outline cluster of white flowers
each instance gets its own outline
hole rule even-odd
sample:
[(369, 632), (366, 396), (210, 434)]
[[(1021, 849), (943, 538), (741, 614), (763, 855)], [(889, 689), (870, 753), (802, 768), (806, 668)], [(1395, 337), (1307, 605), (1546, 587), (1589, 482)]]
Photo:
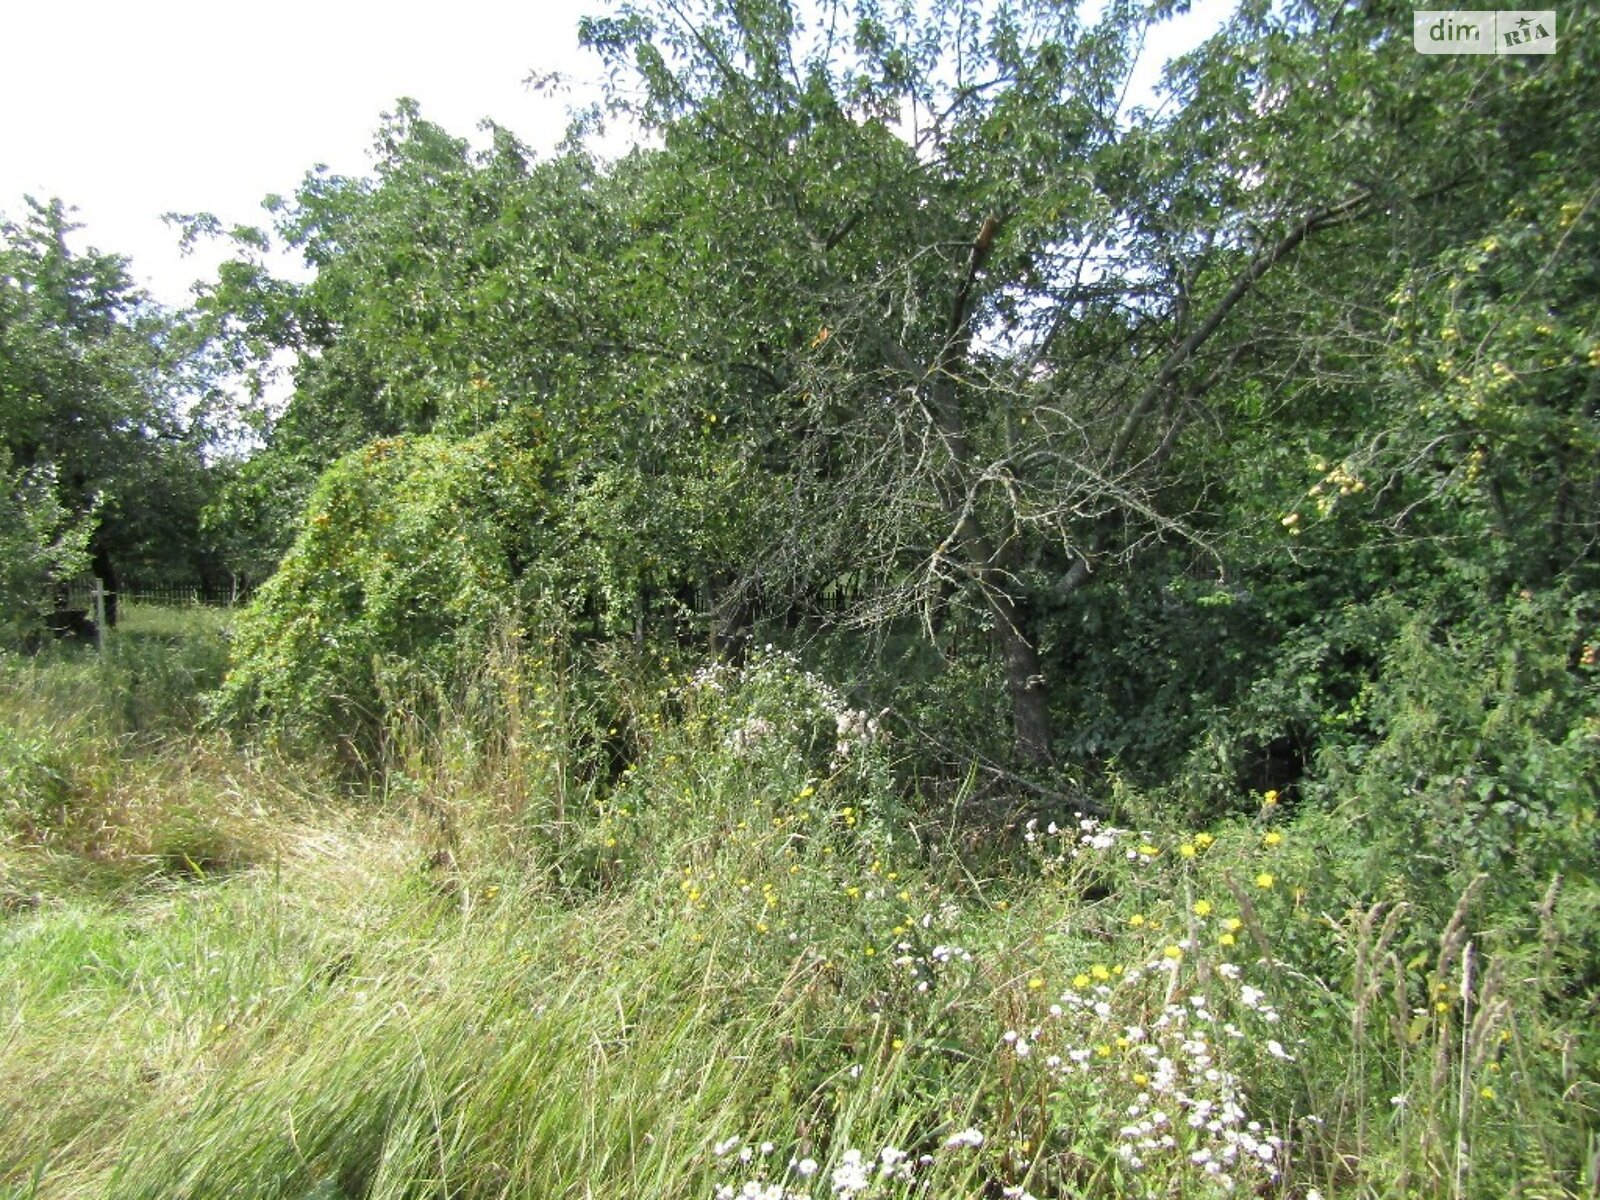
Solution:
[(834, 712), (836, 738), (833, 764), (836, 768), (846, 762), (857, 749), (875, 743), (880, 737), (880, 719), (888, 710), (872, 718), (863, 710), (846, 707)]
[(893, 961), (895, 966), (905, 971), (913, 981), (914, 990), (920, 993), (928, 993), (937, 981), (942, 970), (953, 964), (971, 964), (974, 958), (969, 951), (957, 945), (938, 944), (923, 954), (916, 953), (911, 942), (903, 941), (896, 944), (898, 955)]
[(1036, 1061), (1056, 1083), (1110, 1068), (1138, 1089), (1124, 1110), (1116, 1151), (1125, 1171), (1141, 1173), (1162, 1160), (1198, 1168), (1218, 1189), (1231, 1193), (1244, 1181), (1276, 1182), (1285, 1147), (1283, 1141), (1249, 1117), (1247, 1096), (1237, 1075), (1222, 1064), (1219, 1045), (1254, 1038), (1270, 1057), (1289, 1062), (1294, 1058), (1278, 1039), (1262, 1036), (1281, 1020), (1261, 989), (1243, 981), (1243, 969), (1232, 963), (1219, 964), (1216, 974), (1232, 994), (1228, 999), (1257, 1029), (1251, 1032), (1212, 1013), (1212, 1000), (1202, 993), (1171, 997), (1152, 1020), (1131, 1023), (1117, 1014), (1148, 1012), (1146, 990), (1134, 988), (1143, 979), (1167, 976), (1178, 963), (1166, 955), (1125, 972), (1096, 966), (1048, 1008), (1049, 1019), (1037, 1027), (1005, 1030), (1001, 1041), (1016, 1058)]
[[(1028, 820), (1023, 827), (1024, 842), (1037, 848), (1044, 855), (1046, 862), (1064, 862), (1112, 850), (1128, 839), (1148, 839), (1149, 835), (1111, 825), (1096, 817), (1077, 812), (1074, 827), (1064, 827), (1051, 820), (1041, 828), (1038, 818)], [(1132, 861), (1155, 853), (1148, 846), (1128, 847), (1124, 853)]]
[[(717, 1184), (714, 1194), (715, 1200), (801, 1200), (812, 1195), (808, 1181), (818, 1176), (821, 1166), (814, 1157), (790, 1158), (780, 1170), (772, 1159), (776, 1147), (764, 1141), (757, 1150), (735, 1135), (713, 1146), (713, 1154), (720, 1160), (747, 1168), (754, 1164), (754, 1176), (737, 1183)], [(913, 1155), (895, 1146), (884, 1146), (872, 1156), (856, 1148), (844, 1149), (826, 1179), (833, 1200), (869, 1200), (875, 1194), (903, 1194), (904, 1185), (918, 1182), (919, 1175), (936, 1162), (933, 1154)], [(944, 1151), (955, 1152), (979, 1148), (986, 1142), (982, 1131), (970, 1127), (950, 1136), (943, 1144)], [(1026, 1197), (1026, 1192), (1007, 1190), (1006, 1196)]]
[(726, 745), (737, 753), (742, 754), (747, 753), (773, 734), (777, 730), (772, 722), (761, 716), (752, 716), (731, 731), (727, 736)]
[(730, 682), (735, 679), (735, 669), (728, 664), (720, 661), (714, 661), (704, 665), (691, 674), (688, 680), (688, 686), (693, 690), (702, 692), (721, 693), (726, 691)]
[(730, 729), (724, 743), (736, 753), (747, 754), (779, 732), (794, 732), (814, 720), (831, 721), (833, 728), (832, 769), (838, 769), (859, 752), (882, 738), (881, 720), (887, 711), (874, 716), (849, 704), (839, 690), (812, 671), (805, 670), (793, 654), (776, 650), (769, 644), (757, 652), (751, 664), (741, 669), (720, 662), (707, 665), (687, 677), (689, 692), (720, 698), (751, 687), (761, 694), (781, 697), (786, 710), (750, 715)]
[(842, 1200), (850, 1200), (866, 1192), (879, 1182), (898, 1181), (904, 1182), (912, 1180), (917, 1165), (927, 1165), (933, 1161), (929, 1155), (915, 1163), (906, 1152), (894, 1147), (883, 1147), (875, 1160), (865, 1157), (860, 1150), (852, 1149), (846, 1150), (831, 1175), (830, 1184), (834, 1195)]

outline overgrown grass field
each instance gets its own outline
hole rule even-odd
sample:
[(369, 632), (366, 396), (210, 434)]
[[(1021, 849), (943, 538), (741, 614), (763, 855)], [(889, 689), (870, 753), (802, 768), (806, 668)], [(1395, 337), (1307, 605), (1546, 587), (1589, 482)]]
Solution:
[(972, 813), (967, 789), (936, 796), (906, 782), (896, 739), (791, 658), (772, 652), (741, 668), (615, 662), (604, 707), (558, 638), (510, 638), (466, 687), (394, 684), (379, 749), (364, 763), (289, 757), (210, 728), (204, 702), (226, 669), (224, 626), (206, 613), (132, 609), (103, 657), (71, 647), (0, 662), (0, 1195), (15, 1197), (673, 1197), (1524, 1196), (1594, 1195), (1600, 1143), (1595, 1076), (1593, 886), (1579, 872), (1542, 878), (1531, 900), (1488, 872), (1447, 888), (1375, 853), (1358, 805), (1298, 807), (1256, 794), (1204, 829), (1173, 821), (1153, 799), (1114, 787), (1072, 809)]

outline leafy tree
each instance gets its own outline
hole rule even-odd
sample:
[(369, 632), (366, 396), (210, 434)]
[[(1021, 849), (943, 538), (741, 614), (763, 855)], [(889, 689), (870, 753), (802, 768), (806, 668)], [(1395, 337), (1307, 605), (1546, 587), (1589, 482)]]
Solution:
[[(1052, 703), (1075, 696), (1077, 669), (1099, 672), (1122, 648), (1079, 642), (1080, 589), (1149, 560), (1153, 572), (1227, 578), (1257, 558), (1239, 545), (1294, 546), (1281, 467), (1299, 437), (1324, 474), (1381, 433), (1392, 414), (1378, 406), (1387, 297), (1398, 281), (1479, 228), (1521, 179), (1564, 171), (1532, 136), (1503, 148), (1484, 128), (1564, 130), (1585, 112), (1594, 81), (1581, 54), (1559, 68), (1417, 57), (1396, 14), (1320, 5), (1245, 6), (1213, 40), (1168, 72), (1166, 111), (1130, 109), (1124, 91), (1137, 45), (1162, 9), (1114, 4), (1093, 27), (1055, 4), (947, 4), (927, 13), (837, 3), (812, 10), (774, 0), (756, 4), (630, 5), (585, 25), (587, 41), (643, 88), (613, 99), (659, 131), (681, 195), (669, 233), (689, 293), (713, 299), (700, 318), (715, 338), (762, 337), (776, 349), (773, 392), (748, 409), (790, 479), (788, 529), (746, 576), (789, 584), (784, 603), (838, 589), (857, 594), (856, 619), (874, 625), (918, 611), (936, 632), (943, 610), (968, 608), (993, 632), (1022, 756), (1047, 759), (1057, 738)], [(1371, 573), (1399, 562), (1387, 540), (1352, 531)]]
[(0, 638), (14, 643), (38, 632), (55, 602), (58, 586), (88, 566), (89, 521), (74, 518), (60, 503), (52, 472), (47, 469), (16, 470), (11, 467), (9, 451), (0, 446)]
[[(39, 529), (86, 523), (92, 568), (114, 591), (119, 572), (169, 567), (195, 553), (198, 540), (197, 519), (206, 488), (203, 426), (183, 414), (185, 400), (204, 401), (209, 390), (205, 376), (195, 372), (186, 327), (131, 286), (123, 258), (94, 251), (74, 253), (67, 241), (75, 229), (61, 201), (42, 204), (30, 199), (25, 220), (0, 226), (0, 446), (17, 476), (13, 481), (13, 500), (41, 515)], [(76, 555), (66, 554), (55, 571), (79, 569)]]

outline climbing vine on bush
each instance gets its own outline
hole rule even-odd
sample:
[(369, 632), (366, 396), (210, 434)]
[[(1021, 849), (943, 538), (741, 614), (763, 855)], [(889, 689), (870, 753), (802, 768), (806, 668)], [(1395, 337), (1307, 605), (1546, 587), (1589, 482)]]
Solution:
[(277, 737), (292, 740), (332, 734), (359, 751), (371, 742), (379, 725), (380, 696), (388, 676), (402, 664), (410, 679), (447, 687), (463, 664), (480, 661), (489, 637), (517, 620), (544, 528), (542, 506), (544, 461), (538, 449), (519, 444), (502, 430), (459, 441), (435, 435), (380, 439), (338, 460), (325, 472), (309, 500), (298, 535), (278, 571), (237, 626), (234, 667), (221, 692), (222, 709), (234, 716), (258, 716)]

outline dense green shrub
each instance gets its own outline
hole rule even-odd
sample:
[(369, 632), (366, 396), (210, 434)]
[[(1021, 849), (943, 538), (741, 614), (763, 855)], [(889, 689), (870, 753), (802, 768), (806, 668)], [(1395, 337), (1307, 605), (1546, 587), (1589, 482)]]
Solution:
[(1318, 790), (1329, 804), (1353, 808), (1374, 862), (1423, 884), (1421, 892), (1446, 881), (1458, 889), (1475, 873), (1487, 871), (1500, 898), (1535, 899), (1554, 873), (1596, 876), (1594, 825), (1600, 775), (1600, 675), (1584, 640), (1583, 610), (1558, 594), (1535, 595), (1530, 591), (1460, 627), (1442, 627), (1426, 612), (1413, 616), (1386, 649), (1377, 679), (1362, 698), (1372, 737), (1351, 740), (1324, 753)]
[(331, 736), (359, 754), (370, 749), (381, 725), (381, 694), (397, 669), (428, 686), (449, 686), (463, 665), (480, 663), (491, 636), (516, 623), (521, 607), (519, 585), (541, 577), (535, 561), (541, 528), (542, 462), (540, 454), (499, 431), (457, 442), (435, 435), (378, 440), (338, 460), (326, 471), (311, 496), (293, 547), (236, 628), (235, 663), (219, 695), (225, 713), (260, 720), (273, 735), (293, 742)]

